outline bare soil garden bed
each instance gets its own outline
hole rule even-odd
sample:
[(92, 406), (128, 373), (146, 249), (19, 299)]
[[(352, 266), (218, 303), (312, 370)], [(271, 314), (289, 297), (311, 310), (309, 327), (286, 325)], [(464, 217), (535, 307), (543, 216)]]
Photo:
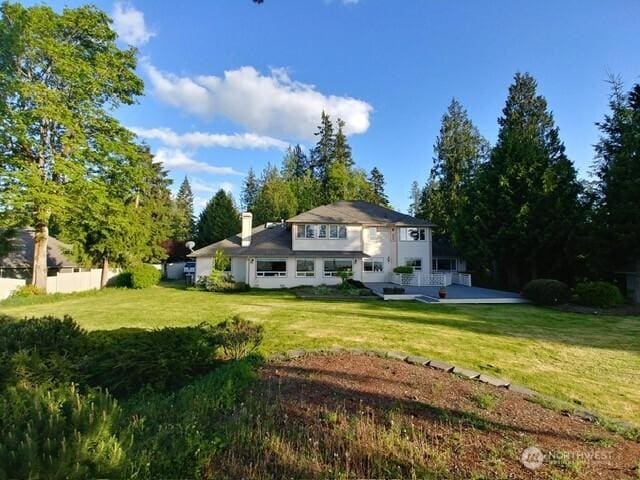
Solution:
[[(394, 360), (354, 354), (332, 356), (314, 355), (288, 361), (271, 362), (262, 368), (256, 386), (228, 420), (227, 445), (209, 463), (203, 474), (211, 478), (465, 478), (607, 479), (639, 478), (640, 443), (612, 433), (599, 425), (549, 409), (517, 393), (439, 371)], [(522, 453), (529, 447), (536, 447), (545, 455), (542, 465), (534, 470), (523, 466)]]

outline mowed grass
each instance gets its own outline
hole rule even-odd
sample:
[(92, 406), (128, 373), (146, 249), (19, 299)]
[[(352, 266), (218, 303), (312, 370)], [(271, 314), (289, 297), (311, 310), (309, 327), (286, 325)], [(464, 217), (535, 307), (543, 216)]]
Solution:
[(286, 291), (254, 291), (243, 294), (219, 294), (186, 290), (169, 284), (144, 290), (107, 289), (103, 291), (64, 296), (39, 298), (0, 304), (0, 313), (17, 317), (68, 314), (87, 330), (127, 327), (153, 328), (190, 325), (206, 322), (216, 323), (230, 315), (237, 314), (264, 325), (267, 333), (262, 348), (266, 353), (296, 348), (350, 347), (398, 350), (439, 359), (501, 377), (609, 416), (640, 424), (640, 317), (573, 314), (527, 305), (429, 305), (417, 302), (303, 300)]

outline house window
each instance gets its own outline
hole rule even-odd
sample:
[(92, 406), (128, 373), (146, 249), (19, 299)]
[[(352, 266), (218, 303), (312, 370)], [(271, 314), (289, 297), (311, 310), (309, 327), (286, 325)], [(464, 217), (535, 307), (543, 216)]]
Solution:
[(414, 272), (415, 271), (421, 271), (422, 269), (422, 259), (420, 258), (408, 258), (406, 259), (405, 260), (405, 265), (413, 267)]
[(400, 241), (427, 241), (427, 228), (423, 227), (412, 227), (410, 228), (402, 228), (400, 232)]
[(316, 226), (312, 224), (307, 224), (305, 230), (305, 235), (307, 239), (311, 239), (315, 238), (316, 234)]
[(305, 225), (301, 224), (299, 225), (297, 225), (297, 238), (305, 238)]
[(315, 263), (313, 259), (296, 259), (296, 277), (315, 277)]
[(339, 225), (338, 228), (338, 238), (341, 239), (346, 239), (347, 237), (347, 229), (345, 225)]
[(330, 233), (330, 237), (331, 239), (335, 239), (338, 238), (338, 225), (330, 225), (329, 228)]
[(322, 224), (317, 227), (319, 227), (318, 232), (318, 238), (327, 238), (327, 226), (326, 224)]
[(256, 277), (285, 277), (287, 274), (287, 263), (286, 259), (256, 259)]
[(432, 261), (432, 270), (437, 271), (457, 271), (457, 258), (434, 258)]
[(384, 258), (371, 257), (373, 258), (363, 258), (363, 268), (364, 272), (370, 272), (376, 273), (384, 271)]
[(369, 227), (368, 230), (368, 236), (369, 240), (377, 240), (378, 236), (378, 231), (376, 227)]
[(337, 276), (337, 272), (343, 270), (352, 270), (352, 259), (324, 259), (324, 277), (333, 277)]

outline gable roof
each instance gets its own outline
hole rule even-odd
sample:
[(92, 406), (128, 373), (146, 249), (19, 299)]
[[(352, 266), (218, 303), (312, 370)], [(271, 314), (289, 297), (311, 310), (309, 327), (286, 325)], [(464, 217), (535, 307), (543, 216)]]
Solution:
[[(0, 258), (0, 268), (32, 268), (34, 251), (34, 243), (35, 231), (31, 228), (25, 228), (17, 231), (15, 235), (10, 241), (10, 252), (4, 258)], [(47, 249), (47, 265), (49, 268), (72, 267), (79, 267), (78, 263), (64, 253), (72, 249), (70, 246), (50, 236), (48, 240)]]
[(397, 226), (433, 226), (430, 222), (413, 217), (390, 209), (382, 206), (363, 201), (340, 201), (327, 205), (321, 206), (295, 216), (287, 220), (287, 222), (294, 223), (332, 223), (355, 224), (371, 224), (376, 225), (393, 224)]

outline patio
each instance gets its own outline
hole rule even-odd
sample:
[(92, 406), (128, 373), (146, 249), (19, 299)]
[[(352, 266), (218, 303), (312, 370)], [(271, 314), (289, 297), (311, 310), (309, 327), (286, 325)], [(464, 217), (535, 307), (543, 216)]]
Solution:
[[(447, 293), (446, 299), (439, 299), (438, 292), (441, 287), (435, 286), (401, 286), (391, 283), (367, 283), (366, 286), (372, 290), (375, 294), (381, 297), (385, 300), (416, 300), (428, 303), (465, 303), (469, 304), (480, 303), (529, 303), (517, 293), (490, 289), (472, 286), (466, 286), (453, 284), (446, 287)], [(404, 294), (385, 294), (382, 289), (387, 288), (404, 288)]]

